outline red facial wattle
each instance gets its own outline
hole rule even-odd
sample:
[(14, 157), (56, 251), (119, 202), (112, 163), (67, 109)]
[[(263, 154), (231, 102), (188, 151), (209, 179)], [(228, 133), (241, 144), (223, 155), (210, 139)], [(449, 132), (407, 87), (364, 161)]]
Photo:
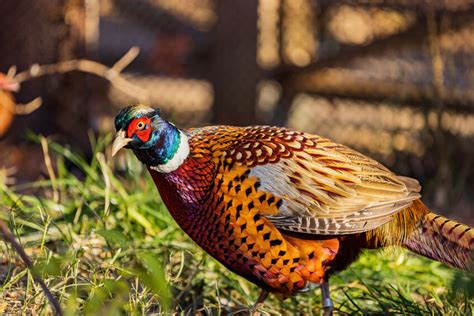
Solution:
[[(127, 137), (132, 138), (134, 134), (135, 135), (141, 140), (146, 143), (150, 138), (151, 132), (150, 123), (151, 119), (149, 118), (139, 118), (134, 120), (129, 124), (127, 131)], [(141, 128), (139, 127), (144, 126)]]

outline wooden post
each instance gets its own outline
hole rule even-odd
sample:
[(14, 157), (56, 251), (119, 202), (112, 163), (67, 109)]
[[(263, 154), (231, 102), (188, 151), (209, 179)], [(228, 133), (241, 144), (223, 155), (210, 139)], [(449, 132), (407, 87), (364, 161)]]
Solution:
[(256, 89), (260, 74), (256, 59), (257, 43), (257, 11), (258, 1), (254, 0), (221, 0), (217, 2), (217, 20), (212, 31), (210, 47), (211, 53), (209, 60), (209, 78), (213, 85), (215, 96), (213, 107), (213, 122), (220, 124), (249, 125), (255, 123), (256, 117), (255, 109), (256, 99)]

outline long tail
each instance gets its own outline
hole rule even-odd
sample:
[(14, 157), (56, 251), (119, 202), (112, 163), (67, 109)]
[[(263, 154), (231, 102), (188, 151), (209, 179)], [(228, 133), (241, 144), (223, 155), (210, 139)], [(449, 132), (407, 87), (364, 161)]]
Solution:
[(468, 226), (433, 213), (418, 199), (408, 208), (400, 212), (393, 221), (377, 229), (368, 235), (370, 243), (375, 248), (392, 245), (400, 245), (416, 253), (460, 269), (474, 272), (474, 229)]
[(460, 269), (474, 272), (474, 229), (468, 226), (435, 214), (428, 212), (419, 223), (416, 230), (414, 231), (405, 243), (405, 247), (416, 253)]

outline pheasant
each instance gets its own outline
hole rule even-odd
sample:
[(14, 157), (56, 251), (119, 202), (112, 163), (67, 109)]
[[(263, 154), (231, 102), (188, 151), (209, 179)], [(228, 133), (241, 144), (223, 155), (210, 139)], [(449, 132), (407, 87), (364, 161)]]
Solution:
[(420, 186), (417, 180), (396, 175), (381, 164), (352, 149), (322, 137), (287, 128), (263, 126), (238, 127), (228, 126), (212, 126), (200, 128), (180, 129), (160, 116), (160, 111), (140, 104), (123, 108), (115, 118), (116, 136), (112, 149), (113, 156), (123, 147), (131, 149), (139, 160), (146, 165), (167, 208), (178, 224), (199, 246), (229, 269), (259, 286), (262, 290), (254, 308), (263, 303), (269, 292), (276, 293), (285, 298), (303, 290), (313, 283), (321, 286), (324, 310), (330, 314), (333, 308), (328, 283), (330, 275), (345, 268), (354, 261), (362, 250), (395, 246), (402, 246), (416, 253), (460, 269), (473, 271), (474, 229), (430, 212), (420, 199)]

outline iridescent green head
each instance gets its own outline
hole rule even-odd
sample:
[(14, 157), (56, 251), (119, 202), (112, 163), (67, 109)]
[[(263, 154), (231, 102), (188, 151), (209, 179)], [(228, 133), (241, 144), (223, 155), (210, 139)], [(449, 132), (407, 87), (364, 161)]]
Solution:
[(170, 172), (176, 170), (183, 162), (187, 157), (189, 153), (189, 147), (186, 135), (172, 124), (162, 118), (158, 109), (154, 109), (140, 104), (126, 107), (119, 112), (115, 119), (115, 127), (117, 132), (113, 147), (112, 154), (114, 155), (122, 148), (127, 148), (132, 149), (135, 154), (143, 163), (160, 172)]

